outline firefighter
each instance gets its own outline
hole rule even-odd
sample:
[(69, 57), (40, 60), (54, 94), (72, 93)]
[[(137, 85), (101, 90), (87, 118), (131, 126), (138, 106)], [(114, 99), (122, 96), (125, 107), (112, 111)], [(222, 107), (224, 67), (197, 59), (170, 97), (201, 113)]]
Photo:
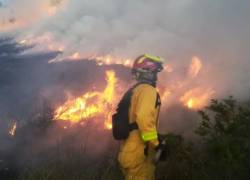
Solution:
[(157, 149), (161, 148), (159, 140), (158, 142), (157, 128), (157, 124), (160, 107), (160, 98), (156, 90), (157, 74), (163, 69), (162, 64), (163, 63), (161, 58), (147, 54), (145, 54), (138, 57), (133, 64), (132, 73), (139, 85), (134, 88), (129, 108), (129, 123), (136, 123), (138, 127), (130, 132), (128, 138), (122, 141), (118, 158), (120, 164), (126, 180), (153, 180), (155, 177), (155, 164), (154, 162)]

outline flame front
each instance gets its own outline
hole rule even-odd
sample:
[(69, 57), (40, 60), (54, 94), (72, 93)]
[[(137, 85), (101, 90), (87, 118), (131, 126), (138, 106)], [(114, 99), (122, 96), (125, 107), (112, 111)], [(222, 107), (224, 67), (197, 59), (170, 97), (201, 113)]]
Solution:
[(197, 76), (202, 68), (202, 64), (200, 59), (196, 56), (195, 55), (192, 59), (191, 65), (190, 65), (188, 74), (193, 78)]
[[(116, 100), (119, 99), (119, 95), (117, 91), (120, 92), (119, 88), (115, 89), (117, 79), (114, 71), (110, 70), (111, 71), (106, 71), (106, 79), (107, 85), (103, 91), (90, 91), (85, 93), (79, 97), (75, 98), (70, 98), (61, 106), (56, 109), (54, 115), (54, 119), (59, 120), (68, 121), (76, 123), (84, 124), (86, 120), (96, 118), (103, 118), (105, 128), (110, 129), (112, 128), (111, 119), (113, 113), (115, 109), (113, 105), (116, 104)], [(163, 103), (168, 108), (172, 101), (176, 101), (176, 97), (180, 101), (182, 105), (194, 110), (200, 109), (206, 106), (214, 93), (215, 93), (213, 89), (208, 86), (198, 86), (191, 88), (185, 88), (185, 82), (180, 81), (174, 84), (169, 84), (167, 88), (163, 86), (158, 89), (162, 97)], [(192, 78), (198, 78), (198, 75), (201, 70), (202, 66), (201, 60), (197, 57), (193, 57), (188, 73)], [(169, 71), (166, 71), (169, 73), (173, 71), (173, 67), (169, 66)], [(177, 89), (181, 90), (177, 93), (173, 93)], [(107, 64), (110, 60), (112, 63), (112, 59), (107, 59)], [(77, 56), (80, 54), (76, 53), (74, 54)], [(121, 91), (121, 93), (124, 89), (124, 86)], [(190, 80), (190, 78), (187, 79)]]
[(15, 122), (9, 131), (9, 133), (11, 136), (15, 136), (17, 127), (17, 122)]
[(194, 103), (193, 98), (190, 98), (187, 103), (187, 107), (191, 109), (193, 108)]
[(215, 92), (211, 89), (207, 89), (201, 88), (199, 87), (186, 92), (180, 99), (180, 100), (184, 105), (190, 109), (200, 109), (207, 105), (211, 97), (214, 93)]
[(94, 59), (98, 62), (98, 66), (99, 64), (100, 66), (104, 64), (106, 65), (115, 64), (120, 64), (127, 67), (131, 67), (132, 65), (132, 60), (130, 59), (126, 59), (115, 57), (114, 57), (111, 55), (107, 55), (103, 56), (94, 56), (89, 59)]
[(112, 128), (111, 121), (111, 117), (113, 110), (113, 106), (112, 106), (114, 99), (115, 93), (114, 91), (117, 80), (114, 71), (106, 71), (106, 77), (107, 85), (104, 91), (102, 92), (88, 92), (77, 98), (68, 100), (65, 104), (61, 106), (56, 109), (54, 118), (58, 120), (68, 120), (72, 122), (79, 122), (92, 118), (96, 117), (101, 115), (104, 116), (105, 120), (104, 124), (107, 129), (111, 129)]

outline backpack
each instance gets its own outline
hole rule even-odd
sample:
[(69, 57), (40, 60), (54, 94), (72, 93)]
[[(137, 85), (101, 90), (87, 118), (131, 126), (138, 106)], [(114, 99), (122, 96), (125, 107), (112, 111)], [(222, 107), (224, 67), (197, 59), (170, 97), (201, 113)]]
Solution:
[(119, 103), (115, 114), (113, 114), (112, 119), (112, 131), (114, 139), (119, 140), (124, 140), (128, 138), (130, 131), (135, 130), (133, 129), (138, 129), (138, 126), (136, 122), (132, 123), (129, 123), (129, 109), (131, 101), (132, 95), (133, 95), (133, 91), (137, 86), (141, 84), (142, 83), (139, 83), (135, 85), (126, 92)]

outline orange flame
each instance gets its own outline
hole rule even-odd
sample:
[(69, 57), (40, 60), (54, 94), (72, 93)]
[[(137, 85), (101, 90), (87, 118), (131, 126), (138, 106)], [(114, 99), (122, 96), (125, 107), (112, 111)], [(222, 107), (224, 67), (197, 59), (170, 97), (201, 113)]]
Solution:
[(127, 67), (131, 67), (132, 65), (132, 60), (130, 59), (125, 59), (114, 57), (110, 55), (107, 55), (103, 56), (94, 56), (90, 58), (92, 59), (96, 59), (96, 60), (100, 66), (104, 64), (106, 65), (115, 64), (119, 64), (123, 65)]
[(184, 96), (181, 97), (180, 100), (184, 105), (190, 109), (196, 109), (194, 110), (200, 109), (206, 106), (208, 103), (211, 97), (214, 93), (214, 90), (210, 89), (206, 89), (202, 88), (199, 87), (191, 90), (185, 93)]
[(194, 56), (192, 59), (191, 65), (190, 65), (188, 74), (193, 78), (197, 76), (199, 73), (202, 67), (202, 63), (200, 59), (198, 57)]
[(192, 98), (188, 100), (187, 105), (188, 108), (192, 109), (194, 104), (193, 98)]
[(88, 92), (77, 98), (68, 100), (65, 104), (57, 108), (55, 112), (54, 118), (58, 120), (68, 120), (74, 123), (80, 122), (87, 119), (96, 117), (104, 114), (105, 120), (104, 124), (107, 129), (111, 129), (112, 128), (111, 121), (111, 117), (113, 110), (113, 106), (112, 106), (114, 99), (114, 94), (115, 96), (114, 90), (117, 80), (114, 71), (106, 71), (106, 77), (107, 85), (104, 91), (102, 92)]
[(15, 136), (17, 127), (17, 122), (14, 122), (14, 123), (9, 131), (9, 133), (11, 136)]
[(22, 40), (18, 43), (22, 45), (27, 43), (27, 40), (25, 39), (23, 40)]
[[(127, 67), (131, 67), (132, 65), (132, 61), (131, 59), (127, 59), (117, 58), (110, 55), (100, 56), (86, 54), (78, 52), (74, 52), (73, 54), (67, 55), (62, 53), (61, 55), (49, 61), (49, 63), (54, 63), (63, 61), (68, 60), (85, 60), (83, 59), (90, 60), (95, 60), (98, 66), (106, 65), (117, 64), (122, 65)], [(62, 52), (66, 49), (65, 48), (62, 44), (57, 43), (57, 45), (56, 45), (51, 42), (47, 49), (52, 50), (58, 50), (61, 52)], [(59, 46), (56, 48), (54, 47)], [(45, 41), (48, 42), (50, 41)]]
[(81, 57), (79, 52), (75, 52), (71, 57), (70, 55), (70, 59), (74, 59), (75, 60), (80, 59), (80, 57)]
[[(64, 44), (60, 42), (54, 40), (54, 39), (51, 33), (46, 33), (42, 35), (41, 36), (35, 37), (31, 35), (30, 36), (26, 36), (25, 39), (19, 39), (18, 42), (21, 45), (28, 45), (32, 46), (35, 44), (39, 44), (39, 46), (35, 46), (35, 47), (27, 51), (28, 53), (32, 52), (49, 51), (56, 51), (63, 52), (65, 48)], [(60, 60), (56, 59), (53, 59), (53, 61)], [(74, 55), (73, 53), (70, 57)]]

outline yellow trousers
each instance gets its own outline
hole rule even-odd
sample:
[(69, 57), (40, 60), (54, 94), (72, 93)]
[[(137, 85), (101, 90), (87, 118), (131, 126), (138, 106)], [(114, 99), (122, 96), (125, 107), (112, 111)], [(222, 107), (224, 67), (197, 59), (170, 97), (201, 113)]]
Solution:
[(126, 180), (154, 180), (155, 178), (155, 165), (151, 163), (146, 160), (142, 163), (135, 167), (131, 168), (122, 168), (122, 170)]
[(133, 133), (131, 137), (122, 144), (120, 152), (118, 158), (121, 168), (126, 180), (154, 180), (155, 178), (155, 165), (153, 161), (155, 155), (155, 151), (154, 150), (149, 148), (148, 151), (148, 155), (146, 156), (144, 155), (144, 151), (145, 145), (141, 140), (136, 134), (134, 136)]

